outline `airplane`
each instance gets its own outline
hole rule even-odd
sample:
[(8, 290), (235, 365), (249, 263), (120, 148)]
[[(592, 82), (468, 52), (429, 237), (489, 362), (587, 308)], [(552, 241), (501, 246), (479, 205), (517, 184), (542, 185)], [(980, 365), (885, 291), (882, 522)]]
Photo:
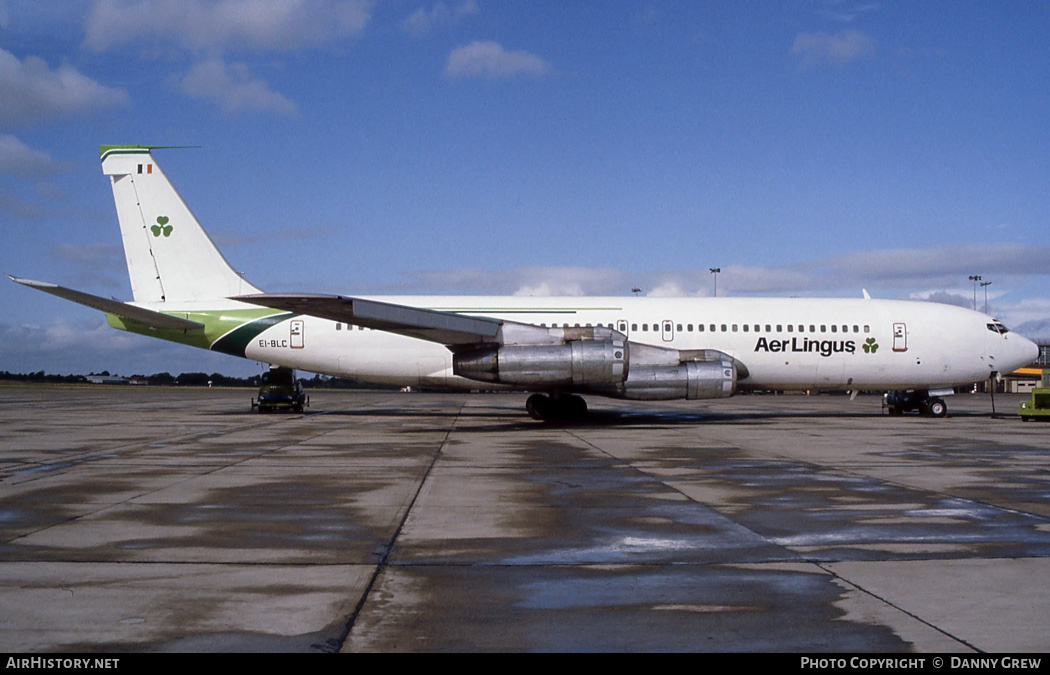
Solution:
[(537, 420), (581, 418), (588, 409), (582, 394), (628, 400), (717, 399), (757, 390), (887, 391), (890, 413), (917, 410), (925, 416), (944, 417), (948, 409), (942, 397), (961, 387), (1035, 362), (1039, 347), (990, 316), (956, 306), (926, 302), (857, 298), (731, 298), (415, 296), (375, 297), (263, 292), (238, 274), (221, 254), (154, 159), (155, 146), (104, 145), (100, 147), (102, 170), (111, 182), (134, 301), (121, 302), (46, 283), (11, 276), (15, 282), (103, 311), (114, 328), (271, 364), (381, 384), (451, 390), (515, 390), (531, 392), (524, 407)]

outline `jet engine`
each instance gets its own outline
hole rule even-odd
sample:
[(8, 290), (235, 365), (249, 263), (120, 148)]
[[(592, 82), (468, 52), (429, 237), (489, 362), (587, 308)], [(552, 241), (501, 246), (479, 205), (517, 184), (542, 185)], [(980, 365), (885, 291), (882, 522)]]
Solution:
[(623, 398), (638, 400), (705, 399), (729, 397), (736, 392), (737, 370), (733, 362), (727, 359), (723, 361), (703, 362), (686, 362), (676, 366), (632, 367), (626, 380), (622, 386), (621, 394)]
[(453, 371), (456, 375), (480, 381), (541, 388), (552, 387), (573, 387), (578, 388), (614, 386), (625, 381), (628, 349), (622, 340), (576, 340), (561, 344), (493, 347), (453, 354)]
[(738, 379), (746, 378), (746, 370), (727, 354), (711, 350), (683, 351), (633, 343), (616, 339), (572, 340), (560, 344), (495, 346), (458, 353), (453, 355), (453, 371), (456, 375), (478, 381), (496, 383), (537, 390), (589, 391), (610, 397), (641, 400), (702, 399), (730, 397), (735, 393)]

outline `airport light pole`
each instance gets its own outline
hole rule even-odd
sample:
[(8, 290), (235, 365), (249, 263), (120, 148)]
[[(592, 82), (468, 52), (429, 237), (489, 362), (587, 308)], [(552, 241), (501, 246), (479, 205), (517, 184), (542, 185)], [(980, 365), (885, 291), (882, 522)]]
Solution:
[(969, 278), (973, 283), (973, 310), (976, 311), (976, 293), (977, 283), (983, 278), (979, 275), (970, 275)]
[(988, 292), (987, 287), (993, 282), (989, 281), (985, 282), (981, 281), (980, 285), (984, 290), (984, 313), (988, 315)]
[(714, 287), (713, 296), (717, 298), (717, 276), (721, 271), (721, 269), (713, 267), (708, 269), (713, 276), (714, 282)]

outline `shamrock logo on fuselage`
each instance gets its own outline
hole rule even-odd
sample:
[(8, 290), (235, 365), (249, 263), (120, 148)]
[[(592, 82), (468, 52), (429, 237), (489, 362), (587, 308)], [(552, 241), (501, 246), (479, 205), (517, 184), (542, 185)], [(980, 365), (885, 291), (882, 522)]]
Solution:
[(863, 352), (873, 354), (878, 350), (878, 345), (874, 337), (869, 337), (862, 346)]
[(157, 224), (151, 226), (150, 229), (153, 234), (153, 236), (158, 237), (162, 235), (166, 237), (170, 236), (174, 226), (168, 224), (169, 218), (165, 216), (157, 216)]

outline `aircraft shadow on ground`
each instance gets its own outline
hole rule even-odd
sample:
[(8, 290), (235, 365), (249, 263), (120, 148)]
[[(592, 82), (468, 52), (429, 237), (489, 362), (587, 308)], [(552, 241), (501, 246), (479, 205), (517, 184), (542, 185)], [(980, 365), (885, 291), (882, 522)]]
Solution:
[[(439, 409), (387, 407), (378, 406), (357, 410), (309, 410), (304, 413), (271, 413), (264, 415), (243, 410), (220, 412), (214, 414), (256, 415), (263, 419), (306, 417), (320, 415), (353, 418), (373, 417), (382, 418), (414, 417), (419, 419), (430, 418), (448, 419), (459, 418), (467, 423), (457, 428), (457, 432), (505, 431), (517, 428), (525, 430), (627, 427), (650, 427), (772, 424), (783, 420), (816, 419), (869, 419), (873, 417), (891, 417), (883, 412), (860, 411), (856, 412), (844, 411), (840, 412), (791, 410), (770, 410), (739, 412), (721, 412), (708, 409), (692, 411), (672, 410), (591, 409), (585, 418), (576, 420), (567, 419), (540, 421), (530, 419), (524, 411), (515, 407), (494, 406), (459, 409)], [(990, 411), (982, 412), (963, 411), (951, 414), (951, 417), (992, 417)], [(909, 414), (896, 419), (919, 422), (929, 420), (916, 414)], [(492, 420), (491, 424), (475, 425), (474, 421), (484, 419)], [(430, 430), (425, 429), (406, 429), (405, 433)], [(996, 418), (1010, 417), (999, 413)]]

